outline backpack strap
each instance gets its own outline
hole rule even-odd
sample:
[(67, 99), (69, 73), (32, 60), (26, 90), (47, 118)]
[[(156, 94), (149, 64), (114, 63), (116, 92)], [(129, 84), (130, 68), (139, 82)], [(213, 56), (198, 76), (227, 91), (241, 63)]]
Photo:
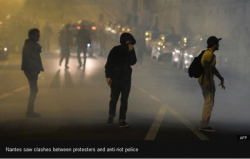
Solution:
[[(201, 84), (202, 86), (203, 82), (205, 71), (204, 71), (202, 75), (202, 80)], [(210, 62), (210, 66), (214, 58), (214, 54), (212, 57), (212, 60)], [(207, 48), (206, 52), (207, 51), (208, 50)], [(203, 53), (204, 55), (205, 52)], [(203, 55), (202, 55), (202, 56), (203, 56)]]

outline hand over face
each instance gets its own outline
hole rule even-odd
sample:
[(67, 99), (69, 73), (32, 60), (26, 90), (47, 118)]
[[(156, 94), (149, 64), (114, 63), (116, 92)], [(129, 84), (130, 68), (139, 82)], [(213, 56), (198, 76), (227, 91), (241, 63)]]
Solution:
[(128, 47), (129, 47), (129, 51), (132, 51), (134, 49), (133, 45), (129, 44)]

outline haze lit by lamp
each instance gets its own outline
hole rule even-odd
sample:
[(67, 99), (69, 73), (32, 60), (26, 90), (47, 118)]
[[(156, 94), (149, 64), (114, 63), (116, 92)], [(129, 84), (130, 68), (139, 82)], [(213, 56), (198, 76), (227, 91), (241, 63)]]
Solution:
[(7, 21), (10, 17), (10, 14), (8, 14), (6, 18)]

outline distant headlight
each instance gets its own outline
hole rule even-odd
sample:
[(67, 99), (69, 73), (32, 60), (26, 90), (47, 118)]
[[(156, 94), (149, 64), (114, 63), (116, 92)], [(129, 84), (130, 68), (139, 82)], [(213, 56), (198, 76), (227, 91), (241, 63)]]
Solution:
[(7, 48), (5, 46), (4, 51), (7, 51)]
[(90, 47), (90, 44), (88, 42), (87, 46)]
[(116, 34), (118, 33), (114, 30), (111, 30), (112, 33)]

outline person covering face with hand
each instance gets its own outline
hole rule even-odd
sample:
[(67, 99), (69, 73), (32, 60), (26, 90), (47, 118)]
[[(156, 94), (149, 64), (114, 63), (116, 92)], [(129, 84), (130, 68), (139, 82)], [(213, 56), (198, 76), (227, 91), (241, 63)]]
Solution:
[(125, 122), (127, 109), (128, 105), (128, 99), (130, 91), (131, 85), (131, 80), (132, 70), (131, 66), (136, 64), (137, 60), (133, 45), (135, 45), (136, 41), (133, 36), (129, 33), (123, 33), (120, 38), (120, 41), (121, 45), (115, 46), (110, 52), (108, 56), (107, 62), (105, 66), (105, 72), (107, 84), (109, 85), (111, 89), (111, 93), (110, 97), (111, 97), (109, 105), (109, 113), (108, 124), (113, 124), (113, 118), (115, 117), (116, 113), (116, 107), (119, 96), (121, 93), (121, 103), (119, 117), (119, 127), (128, 127), (128, 124)]

